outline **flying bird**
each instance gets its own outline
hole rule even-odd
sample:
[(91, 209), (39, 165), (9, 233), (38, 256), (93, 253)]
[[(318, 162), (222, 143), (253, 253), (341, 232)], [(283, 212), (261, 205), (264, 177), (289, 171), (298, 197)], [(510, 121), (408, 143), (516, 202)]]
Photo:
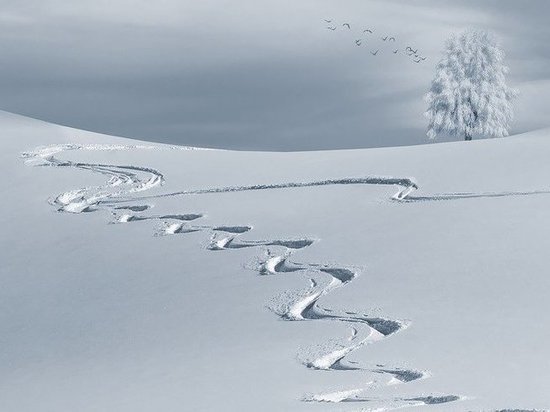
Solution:
[(347, 26), (348, 29), (351, 29), (351, 27), (349, 23), (345, 23), (341, 25), (343, 26)]
[(366, 33), (367, 32), (372, 34), (373, 32), (373, 31), (369, 29), (366, 29), (362, 31), (364, 32), (362, 33)]
[(332, 30), (332, 31), (336, 30), (336, 27), (327, 27), (327, 29)]
[(381, 37), (382, 40), (385, 41), (388, 39), (388, 36), (384, 36), (386, 37)]
[(327, 19), (323, 20), (327, 23), (331, 23), (333, 21), (331, 20), (325, 20)]
[(398, 52), (398, 49), (397, 49), (392, 52), (395, 54), (399, 53)]
[(355, 40), (356, 45), (359, 46), (361, 45), (362, 40), (360, 39), (356, 39), (358, 40)]
[(394, 41), (394, 43), (396, 39), (394, 38), (396, 37), (391, 37), (390, 36), (389, 41)]
[(422, 60), (423, 61), (427, 59), (426, 57), (419, 57), (421, 61)]
[(376, 56), (379, 51), (379, 49), (374, 52), (371, 51), (370, 53), (374, 56)]
[(421, 59), (415, 59), (414, 62), (416, 63), (420, 63)]

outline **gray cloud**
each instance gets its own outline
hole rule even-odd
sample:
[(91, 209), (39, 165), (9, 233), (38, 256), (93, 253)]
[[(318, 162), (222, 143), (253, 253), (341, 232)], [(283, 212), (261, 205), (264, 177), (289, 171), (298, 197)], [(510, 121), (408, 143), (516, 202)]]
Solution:
[[(545, 126), (546, 91), (550, 91), (548, 67), (550, 52), (546, 44), (549, 32), (544, 18), (550, 9), (546, 1), (517, 2), (513, 1), (375, 1), (351, 0), (342, 5), (330, 0), (202, 1), (95, 1), (86, 5), (57, 0), (5, 1), (0, 9), (2, 64), (0, 68), (0, 108), (68, 125), (113, 134), (173, 143), (266, 150), (296, 150), (367, 147), (425, 143), (422, 95), (428, 87), (446, 36), (472, 24), (494, 30), (507, 51), (511, 84), (526, 91), (518, 101), (516, 131)], [(393, 55), (377, 37), (382, 33), (394, 34), (402, 48), (409, 42), (428, 56), (427, 64), (417, 65), (403, 56)], [(375, 28), (377, 35), (361, 47), (354, 46), (354, 35), (343, 30), (327, 31), (322, 18)], [(379, 56), (372, 57), (367, 50), (381, 48)]]

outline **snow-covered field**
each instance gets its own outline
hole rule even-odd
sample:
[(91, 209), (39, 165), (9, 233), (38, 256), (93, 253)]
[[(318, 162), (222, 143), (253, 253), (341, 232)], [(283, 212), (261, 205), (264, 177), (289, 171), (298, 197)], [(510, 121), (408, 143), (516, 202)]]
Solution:
[(276, 153), (200, 150), (147, 143), (75, 130), (4, 113), (0, 115), (2, 177), (0, 323), (1, 327), (0, 411), (178, 411), (378, 411), (409, 407), (421, 411), (550, 410), (550, 279), (548, 265), (550, 207), (550, 130), (541, 130), (510, 138), (394, 148), (341, 151)]

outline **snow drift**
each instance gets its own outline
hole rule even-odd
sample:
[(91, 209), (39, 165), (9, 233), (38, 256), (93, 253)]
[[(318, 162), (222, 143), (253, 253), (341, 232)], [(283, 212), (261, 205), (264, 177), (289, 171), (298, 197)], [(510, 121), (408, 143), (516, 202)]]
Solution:
[(2, 404), (4, 410), (123, 410), (133, 411), (290, 410), (349, 411), (389, 410), (414, 407), (420, 410), (543, 410), (550, 407), (547, 340), (550, 336), (545, 301), (550, 284), (546, 271), (548, 181), (547, 130), (507, 139), (398, 148), (326, 152), (274, 153), (198, 150), (138, 142), (76, 130), (3, 113), (0, 126), (4, 137), (2, 155), (3, 181), (2, 296)]

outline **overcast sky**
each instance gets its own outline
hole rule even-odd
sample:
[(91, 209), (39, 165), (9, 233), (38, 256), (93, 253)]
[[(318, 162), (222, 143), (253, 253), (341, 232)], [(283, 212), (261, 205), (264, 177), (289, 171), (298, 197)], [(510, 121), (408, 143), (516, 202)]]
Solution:
[[(446, 37), (470, 26), (490, 29), (501, 39), (510, 69), (509, 83), (522, 93), (516, 104), (515, 132), (550, 126), (550, 30), (547, 19), (550, 14), (550, 2), (543, 0), (520, 1), (504, 0), (382, 0), (378, 1), (356, 0), (89, 0), (0, 0), (1, 51), (0, 78), (0, 109), (99, 132), (158, 141), (212, 147), (264, 150), (292, 150), (386, 146), (426, 143), (423, 95), (427, 90)], [(410, 44), (428, 58), (418, 65), (402, 54), (402, 49)], [(379, 39), (384, 35), (396, 36), (395, 47)], [(332, 19), (338, 28), (331, 32), (323, 19)], [(375, 30), (369, 38), (361, 35), (362, 27)], [(355, 46), (355, 38), (368, 38), (366, 45)], [(340, 26), (349, 21), (353, 32)], [(393, 48), (400, 48), (399, 54), (390, 53)], [(368, 52), (380, 49), (376, 57)]]

